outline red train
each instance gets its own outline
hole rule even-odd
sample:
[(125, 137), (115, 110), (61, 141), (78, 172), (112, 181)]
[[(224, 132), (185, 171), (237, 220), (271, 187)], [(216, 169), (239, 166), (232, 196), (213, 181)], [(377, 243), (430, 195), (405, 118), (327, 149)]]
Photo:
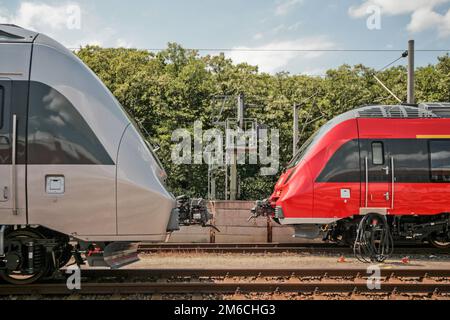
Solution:
[[(428, 241), (439, 247), (450, 247), (450, 103), (434, 103), (415, 106), (398, 105), (390, 106), (367, 106), (341, 114), (323, 126), (301, 147), (279, 179), (270, 198), (259, 202), (253, 210), (254, 215), (269, 215), (279, 224), (295, 226), (295, 237), (315, 238), (321, 235), (327, 240), (350, 243), (355, 241), (362, 218), (372, 213), (386, 220), (392, 240), (405, 239)], [(380, 222), (373, 218), (372, 226)]]

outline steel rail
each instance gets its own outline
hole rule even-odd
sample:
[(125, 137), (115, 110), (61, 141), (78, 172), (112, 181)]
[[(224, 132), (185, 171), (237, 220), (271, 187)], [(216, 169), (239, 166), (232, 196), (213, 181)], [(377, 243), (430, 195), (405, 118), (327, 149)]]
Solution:
[(205, 282), (195, 281), (193, 282), (144, 282), (110, 283), (84, 283), (79, 290), (69, 290), (65, 284), (39, 284), (20, 286), (0, 286), (0, 295), (65, 295), (74, 293), (87, 295), (92, 294), (98, 295), (125, 294), (182, 293), (215, 293), (230, 294), (244, 292), (270, 292), (325, 293), (334, 292), (338, 293), (349, 292), (392, 293), (390, 292), (403, 293), (450, 293), (450, 283), (436, 282), (392, 282), (381, 283), (379, 289), (370, 289), (365, 281), (357, 282), (320, 281), (304, 282), (280, 282), (276, 281), (258, 282)]
[(332, 292), (341, 293), (345, 292), (390, 293), (450, 293), (450, 269), (382, 268), (380, 276), (380, 289), (370, 290), (367, 285), (367, 279), (368, 275), (365, 268), (325, 268), (321, 269), (303, 268), (291, 268), (287, 269), (121, 269), (117, 270), (103, 269), (81, 269), (81, 275), (83, 279), (80, 290), (68, 290), (65, 281), (18, 286), (14, 285), (0, 284), (0, 296), (21, 295), (65, 295), (74, 293), (87, 295), (133, 294), (176, 293), (214, 293), (231, 294), (241, 292), (268, 292), (325, 293)]
[[(314, 243), (294, 244), (290, 243), (286, 244), (279, 243), (273, 244), (268, 243), (258, 244), (252, 244), (248, 243), (242, 244), (230, 244), (222, 243), (218, 244), (210, 243), (202, 243), (200, 244), (140, 244), (138, 251), (142, 253), (185, 252), (225, 253), (281, 253), (285, 252), (302, 253), (352, 253), (352, 248), (345, 246), (339, 246), (334, 244)], [(421, 245), (419, 246), (397, 246), (397, 253), (402, 254), (450, 254), (449, 250), (440, 249), (428, 246)]]
[[(188, 277), (192, 278), (199, 277), (300, 277), (298, 278), (307, 277), (325, 278), (336, 277), (349, 277), (354, 278), (368, 276), (367, 268), (286, 268), (282, 269), (278, 268), (259, 268), (257, 269), (241, 268), (229, 269), (231, 268), (217, 269), (195, 268), (171, 269), (173, 268), (157, 269), (119, 269), (115, 270), (107, 269), (82, 269), (81, 272), (82, 277), (99, 279), (106, 278), (159, 278), (182, 277)], [(393, 278), (399, 277), (410, 278), (450, 278), (450, 269), (405, 268), (398, 268), (380, 267), (380, 277)]]

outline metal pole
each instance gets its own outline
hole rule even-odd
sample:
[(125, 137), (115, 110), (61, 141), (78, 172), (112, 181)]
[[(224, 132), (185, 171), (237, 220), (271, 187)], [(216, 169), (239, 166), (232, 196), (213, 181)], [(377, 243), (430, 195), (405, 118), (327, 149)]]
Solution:
[[(230, 170), (230, 200), (236, 200), (238, 191), (237, 184), (237, 146), (235, 142), (234, 146), (232, 163)], [(238, 126), (240, 130), (244, 130), (244, 98), (243, 94), (239, 94), (237, 101), (237, 120)]]
[(244, 106), (244, 95), (242, 94), (240, 94), (238, 98), (238, 118), (239, 128), (242, 130), (244, 130), (244, 111), (245, 113)]
[(235, 148), (233, 151), (231, 168), (230, 169), (230, 200), (236, 200), (237, 194), (237, 153)]
[(210, 196), (210, 200), (216, 200), (216, 180), (213, 172), (210, 174), (212, 175), (211, 177)]
[(415, 71), (414, 64), (414, 40), (409, 40), (408, 45), (408, 73), (407, 94), (407, 103), (410, 104), (415, 104), (414, 87), (414, 69)]
[(298, 109), (297, 105), (294, 104), (293, 109), (293, 155), (295, 155), (297, 151), (298, 139), (298, 134), (299, 130), (298, 123), (299, 119), (298, 114)]
[(228, 200), (228, 163), (225, 163), (225, 189), (224, 200)]

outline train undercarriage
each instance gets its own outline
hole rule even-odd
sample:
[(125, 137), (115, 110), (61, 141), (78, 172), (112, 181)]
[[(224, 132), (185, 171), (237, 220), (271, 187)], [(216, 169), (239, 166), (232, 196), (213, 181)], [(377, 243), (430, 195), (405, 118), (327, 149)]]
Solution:
[[(354, 216), (339, 220), (335, 223), (323, 226), (319, 225), (294, 225), (295, 229), (302, 229), (302, 233), (307, 236), (314, 235), (308, 238), (316, 237), (321, 234), (323, 235), (323, 240), (346, 245), (353, 245), (357, 242), (358, 230), (368, 232), (372, 232), (375, 230), (388, 229), (382, 231), (387, 231), (392, 238), (393, 242), (406, 242), (411, 241), (415, 243), (423, 243), (427, 242), (437, 248), (446, 249), (450, 248), (450, 213), (443, 213), (434, 215), (388, 215), (384, 216), (376, 214), (369, 214), (371, 219), (371, 225), (365, 230), (361, 230), (361, 223), (365, 216)], [(278, 215), (269, 200), (266, 199), (261, 201), (257, 201), (255, 206), (251, 211), (251, 218), (264, 217), (270, 216), (276, 223), (280, 223)], [(385, 223), (383, 227), (380, 222)]]
[[(75, 242), (66, 235), (38, 226), (0, 226), (0, 279), (15, 284), (29, 284), (43, 278), (51, 278), (61, 268), (68, 264), (69, 260), (74, 256), (74, 263), (81, 265), (86, 261), (91, 265), (97, 265), (96, 261), (103, 261), (104, 255), (114, 243), (91, 243)], [(436, 247), (444, 249), (450, 248), (450, 214), (444, 213), (439, 215), (425, 216), (384, 216), (385, 222), (394, 243), (407, 241), (420, 242), (428, 242)], [(352, 246), (358, 238), (358, 230), (364, 217), (356, 216), (340, 220), (335, 223), (322, 227), (323, 240)], [(374, 216), (369, 221), (368, 225), (370, 229), (379, 230), (382, 225), (380, 217)], [(134, 261), (131, 254), (126, 257), (127, 261)], [(120, 243), (122, 250), (127, 251), (122, 247), (128, 243)], [(369, 231), (366, 227), (365, 232)]]
[[(386, 216), (387, 225), (393, 238), (394, 242), (403, 242), (407, 241), (422, 242), (427, 242), (438, 248), (446, 249), (450, 247), (450, 214), (444, 212), (443, 214), (433, 215), (401, 216)], [(361, 216), (339, 220), (335, 224), (324, 226), (324, 240), (349, 245), (353, 245), (356, 239), (358, 227), (362, 218)]]
[[(85, 242), (74, 239), (66, 235), (41, 226), (19, 225), (12, 226), (0, 225), (0, 280), (15, 284), (29, 284), (44, 278), (51, 278), (57, 275), (60, 269), (68, 264), (73, 257), (73, 263), (79, 266), (87, 263), (91, 266), (100, 266), (118, 268), (138, 260), (137, 250), (139, 244), (135, 242)], [(181, 195), (177, 200), (177, 207), (173, 210), (167, 230), (168, 233), (178, 230), (179, 226), (200, 225), (204, 227), (216, 227), (207, 224), (211, 216), (203, 199), (191, 199)]]

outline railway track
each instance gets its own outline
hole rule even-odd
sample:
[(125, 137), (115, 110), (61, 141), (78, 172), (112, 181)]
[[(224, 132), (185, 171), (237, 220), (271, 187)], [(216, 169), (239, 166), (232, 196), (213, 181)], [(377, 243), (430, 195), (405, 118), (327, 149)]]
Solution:
[(253, 293), (364, 293), (410, 293), (433, 294), (450, 294), (450, 270), (444, 269), (415, 269), (411, 268), (393, 269), (381, 269), (379, 289), (371, 290), (368, 286), (366, 269), (362, 268), (330, 269), (296, 269), (127, 269), (116, 270), (96, 269), (82, 270), (81, 274), (83, 278), (80, 290), (68, 290), (64, 280), (23, 286), (0, 285), (0, 295), (4, 296), (17, 295), (64, 295), (76, 293), (86, 295), (143, 294), (201, 294), (205, 293), (220, 294)]
[[(353, 252), (351, 247), (345, 246), (340, 246), (335, 244), (321, 243), (304, 243), (300, 244), (290, 243), (262, 243), (258, 244), (250, 243), (233, 244), (219, 243), (199, 243), (195, 244), (191, 243), (176, 244), (172, 243), (158, 244), (144, 244), (139, 245), (139, 252), (146, 253), (182, 252), (217, 253), (312, 253), (348, 254)], [(395, 252), (401, 254), (450, 254), (450, 250), (440, 249), (421, 244), (416, 246), (408, 245), (397, 245)]]

